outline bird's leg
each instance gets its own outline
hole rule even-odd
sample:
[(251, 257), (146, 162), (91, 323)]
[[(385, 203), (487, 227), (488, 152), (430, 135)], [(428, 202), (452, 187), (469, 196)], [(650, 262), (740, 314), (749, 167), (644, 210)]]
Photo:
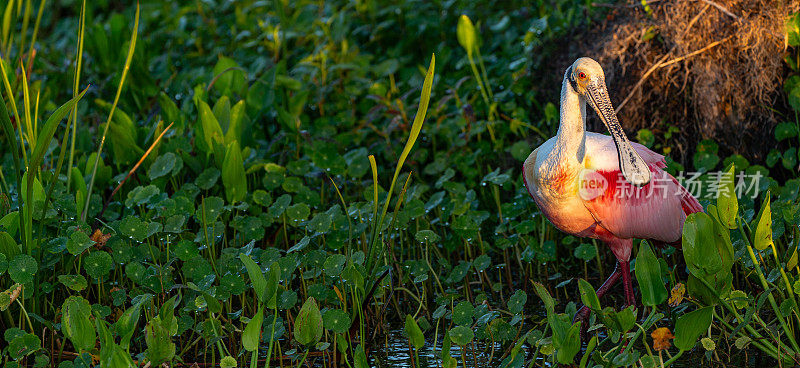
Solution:
[[(618, 262), (613, 272), (596, 292), (598, 298), (603, 297), (610, 288), (619, 280), (620, 276), (625, 277), (626, 274), (629, 280), (629, 273), (622, 274), (621, 268), (624, 268), (625, 271), (628, 271), (628, 266), (627, 261), (623, 267), (621, 266), (623, 262)], [(573, 323), (577, 321), (582, 321), (583, 329), (587, 328), (588, 318), (590, 310), (587, 306), (583, 305), (578, 311), (573, 319)]]
[(629, 261), (618, 261), (618, 269), (621, 269), (625, 298), (625, 307), (631, 306), (635, 306), (635, 296), (632, 285), (629, 267)]

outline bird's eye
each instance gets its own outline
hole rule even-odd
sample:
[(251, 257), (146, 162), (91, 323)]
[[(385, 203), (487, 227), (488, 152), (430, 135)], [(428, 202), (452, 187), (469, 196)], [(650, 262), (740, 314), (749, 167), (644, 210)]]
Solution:
[(584, 72), (579, 72), (578, 75), (579, 79), (583, 80), (584, 78), (585, 80), (586, 76)]

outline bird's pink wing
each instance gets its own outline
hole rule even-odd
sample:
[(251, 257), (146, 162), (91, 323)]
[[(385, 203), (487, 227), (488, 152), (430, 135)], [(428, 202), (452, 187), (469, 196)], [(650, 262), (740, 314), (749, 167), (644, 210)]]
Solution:
[[(617, 237), (649, 239), (670, 243), (680, 240), (684, 221), (688, 214), (702, 211), (702, 208), (695, 198), (680, 185), (675, 178), (663, 170), (666, 165), (663, 157), (641, 145), (633, 143), (635, 148), (649, 166), (652, 175), (651, 182), (644, 186), (637, 187), (625, 181), (619, 169), (617, 158), (613, 156), (613, 162), (617, 162), (616, 167), (606, 159), (602, 169), (594, 172), (595, 178), (603, 177), (607, 184), (604, 189), (582, 194), (585, 206), (592, 214), (599, 225)], [(608, 155), (608, 150), (598, 150), (596, 160)]]

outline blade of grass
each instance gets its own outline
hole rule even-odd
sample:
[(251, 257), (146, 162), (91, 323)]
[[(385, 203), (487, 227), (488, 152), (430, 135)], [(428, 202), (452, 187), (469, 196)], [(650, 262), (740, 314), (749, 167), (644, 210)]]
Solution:
[[(78, 93), (79, 87), (80, 75), (82, 63), (82, 53), (84, 37), (85, 23), (85, 0), (83, 0), (81, 9), (79, 30), (76, 54), (76, 61), (74, 74), (73, 97)], [(67, 192), (70, 191), (74, 157), (76, 136), (77, 134), (77, 108), (74, 108), (70, 116), (70, 121), (73, 122), (72, 128), (68, 166), (67, 179)], [(68, 121), (68, 126), (70, 125)]]
[[(32, 68), (31, 67), (32, 61), (34, 53), (34, 48), (37, 37), (46, 0), (41, 0), (36, 20), (34, 25), (32, 37), (30, 42), (30, 46), (28, 55), (28, 59), (26, 64), (28, 69)], [(72, 96), (75, 97), (75, 94)]]
[(57, 109), (46, 121), (39, 135), (36, 139), (37, 143), (32, 152), (30, 164), (27, 170), (27, 184), (25, 202), (26, 211), (24, 211), (27, 231), (23, 240), (27, 254), (31, 253), (32, 226), (33, 214), (33, 184), (39, 168), (43, 161), (46, 152), (60, 122), (81, 98), (82, 98), (86, 91), (85, 89), (80, 95), (67, 102)]
[(380, 218), (376, 222), (370, 243), (367, 261), (367, 275), (372, 275), (375, 265), (375, 261), (382, 256), (383, 247), (381, 247), (381, 253), (375, 254), (379, 245), (378, 238), (381, 226), (385, 218), (396, 182), (403, 165), (418, 137), (424, 121), (430, 98), (435, 67), (435, 55), (432, 55), (431, 61), (424, 81), (419, 105), (411, 130), (409, 137), (398, 161)]
[[(12, 142), (16, 140), (14, 130), (7, 111), (5, 99), (2, 98), (2, 93), (0, 93), (0, 125), (9, 142), (10, 150), (12, 154), (15, 171), (15, 175), (17, 190), (21, 190), (21, 181), (22, 177), (21, 174), (22, 168), (19, 149)], [(20, 229), (20, 233), (25, 233), (24, 219), (22, 215), (18, 216)]]
[(86, 199), (84, 208), (81, 214), (81, 221), (86, 221), (86, 217), (88, 213), (91, 195), (101, 154), (113, 115), (119, 100), (124, 83), (131, 64), (137, 38), (139, 21), (140, 8), (138, 1), (137, 3), (133, 29), (128, 52), (122, 74), (112, 106), (108, 116), (98, 149), (90, 181), (88, 186)]
[(16, 101), (14, 97), (14, 92), (11, 85), (5, 68), (5, 64), (0, 56), (0, 74), (2, 77), (3, 83), (6, 90), (8, 99), (12, 109), (16, 121), (19, 134), (19, 143), (21, 150), (22, 161), (26, 167), (28, 163), (27, 154), (25, 147), (24, 136), (22, 130), (22, 124), (18, 110), (16, 105)]
[(20, 60), (20, 66), (22, 82), (23, 98), (23, 104), (24, 120), (29, 147), (36, 147), (36, 133), (33, 127), (31, 119), (31, 109), (29, 89), (29, 85), (26, 72), (24, 66)]
[(348, 239), (346, 251), (347, 260), (347, 264), (350, 265), (352, 252), (351, 254), (352, 230), (353, 232), (352, 225), (352, 221), (347, 211), (346, 203), (338, 187), (331, 177), (326, 174), (331, 182), (342, 204), (344, 213), (347, 218), (349, 231), (348, 232)]

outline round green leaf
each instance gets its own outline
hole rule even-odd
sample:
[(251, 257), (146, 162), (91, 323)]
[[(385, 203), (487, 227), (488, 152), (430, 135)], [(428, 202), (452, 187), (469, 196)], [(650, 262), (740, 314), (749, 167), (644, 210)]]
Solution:
[(457, 326), (450, 330), (449, 333), (450, 340), (454, 343), (460, 346), (465, 346), (471, 342), (474, 338), (474, 334), (472, 330), (468, 327), (462, 326)]
[(253, 200), (258, 204), (263, 207), (265, 207), (269, 206), (272, 202), (272, 198), (269, 193), (264, 190), (260, 189), (256, 190), (253, 194)]
[(516, 314), (520, 313), (523, 311), (525, 303), (527, 302), (527, 294), (521, 290), (517, 290), (509, 299), (507, 305), (510, 312)]
[(81, 275), (58, 275), (58, 281), (65, 286), (72, 290), (79, 292), (83, 290), (87, 287), (87, 280)]
[(199, 175), (198, 175), (194, 182), (200, 189), (207, 190), (214, 186), (219, 178), (221, 173), (218, 169), (211, 167), (206, 169)]
[(323, 320), (325, 329), (332, 331), (335, 333), (343, 333), (347, 332), (350, 327), (351, 323), (351, 318), (347, 313), (340, 309), (331, 309), (326, 311), (323, 315)]
[(90, 239), (88, 235), (82, 231), (76, 229), (72, 234), (67, 242), (66, 249), (74, 256), (83, 253), (87, 249), (92, 246), (95, 242)]
[(585, 261), (589, 261), (594, 258), (595, 258), (597, 254), (595, 246), (591, 244), (584, 243), (575, 248), (574, 255), (575, 257)]
[(326, 275), (331, 276), (338, 276), (342, 271), (344, 267), (346, 260), (346, 256), (339, 254), (333, 254), (326, 259), (323, 265), (323, 268)]
[(462, 301), (454, 307), (452, 317), (453, 322), (459, 325), (471, 325), (473, 320), (474, 308), (470, 302), (466, 301)]
[(31, 282), (38, 270), (38, 264), (34, 258), (26, 254), (20, 254), (12, 259), (8, 266), (8, 272), (12, 280), (16, 283), (25, 284)]
[(111, 256), (109, 253), (101, 251), (95, 251), (85, 258), (83, 263), (83, 267), (87, 274), (93, 279), (102, 279), (110, 272), (113, 267), (113, 261)]
[(175, 166), (176, 160), (176, 155), (172, 152), (168, 152), (163, 155), (159, 156), (153, 163), (148, 170), (148, 175), (151, 180), (161, 177), (167, 174), (172, 171)]

